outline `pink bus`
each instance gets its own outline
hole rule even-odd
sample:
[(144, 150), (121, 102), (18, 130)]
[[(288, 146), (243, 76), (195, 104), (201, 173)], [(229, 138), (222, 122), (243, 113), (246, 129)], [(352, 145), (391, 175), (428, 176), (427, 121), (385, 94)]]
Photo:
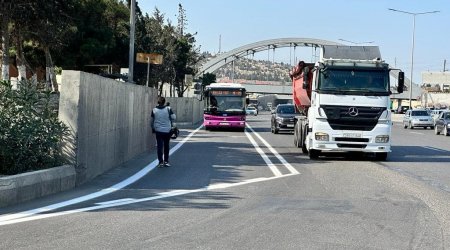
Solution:
[(205, 87), (203, 94), (205, 107), (204, 110), (204, 122), (203, 124), (206, 130), (214, 128), (230, 128), (237, 129), (241, 131), (245, 131), (246, 114), (245, 109), (248, 100), (246, 97), (246, 90), (241, 84), (231, 83), (213, 83)]

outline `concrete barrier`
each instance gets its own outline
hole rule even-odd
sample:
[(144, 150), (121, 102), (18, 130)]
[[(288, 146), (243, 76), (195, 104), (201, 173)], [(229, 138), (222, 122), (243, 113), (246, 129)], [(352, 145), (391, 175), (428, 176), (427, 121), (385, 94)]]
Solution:
[(198, 124), (203, 120), (203, 101), (199, 101), (197, 98), (191, 97), (166, 97), (166, 102), (170, 102), (170, 105), (177, 117), (176, 122), (178, 127), (187, 127)]
[(5, 207), (51, 194), (71, 189), (75, 186), (76, 175), (75, 168), (69, 165), (58, 167), (10, 176), (2, 177), (0, 179), (0, 207)]
[(151, 135), (150, 120), (151, 109), (156, 105), (157, 93), (154, 89), (143, 86), (122, 82), (79, 71), (63, 71), (60, 95), (59, 119), (69, 127), (71, 135), (65, 139), (63, 150), (65, 155), (75, 167), (77, 175), (77, 185), (92, 179), (110, 169), (120, 165), (138, 155), (154, 148), (155, 140)]

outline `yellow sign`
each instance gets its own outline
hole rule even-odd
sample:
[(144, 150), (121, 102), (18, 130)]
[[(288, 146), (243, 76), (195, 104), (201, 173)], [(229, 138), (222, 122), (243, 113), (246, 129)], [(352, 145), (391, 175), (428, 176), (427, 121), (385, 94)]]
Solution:
[(160, 64), (162, 64), (163, 58), (164, 57), (160, 54), (152, 53), (137, 53), (136, 56), (136, 61), (140, 63)]
[(185, 85), (190, 87), (192, 85), (193, 79), (193, 75), (189, 74), (185, 74)]

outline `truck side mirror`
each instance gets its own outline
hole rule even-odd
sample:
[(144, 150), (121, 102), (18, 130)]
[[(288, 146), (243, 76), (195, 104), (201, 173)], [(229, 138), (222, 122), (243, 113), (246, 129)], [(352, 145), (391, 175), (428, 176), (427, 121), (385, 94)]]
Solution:
[(400, 71), (398, 75), (398, 79), (397, 92), (399, 93), (403, 93), (404, 87), (404, 72)]

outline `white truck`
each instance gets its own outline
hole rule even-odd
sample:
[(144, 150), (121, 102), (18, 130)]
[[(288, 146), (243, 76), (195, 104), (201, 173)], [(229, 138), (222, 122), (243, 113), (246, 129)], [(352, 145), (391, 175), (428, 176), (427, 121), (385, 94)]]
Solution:
[(300, 113), (294, 129), (294, 144), (302, 149), (303, 153), (308, 153), (310, 159), (315, 159), (327, 152), (357, 152), (373, 154), (377, 160), (385, 161), (391, 149), (391, 122), (390, 99), (391, 89), (395, 89), (399, 93), (403, 92), (404, 84), (404, 73), (399, 71), (397, 87), (391, 87), (389, 73), (390, 69), (388, 64), (383, 61), (378, 46), (322, 46), (320, 60), (314, 63), (306, 63), (301, 61), (290, 73), (293, 84), (293, 102)]

